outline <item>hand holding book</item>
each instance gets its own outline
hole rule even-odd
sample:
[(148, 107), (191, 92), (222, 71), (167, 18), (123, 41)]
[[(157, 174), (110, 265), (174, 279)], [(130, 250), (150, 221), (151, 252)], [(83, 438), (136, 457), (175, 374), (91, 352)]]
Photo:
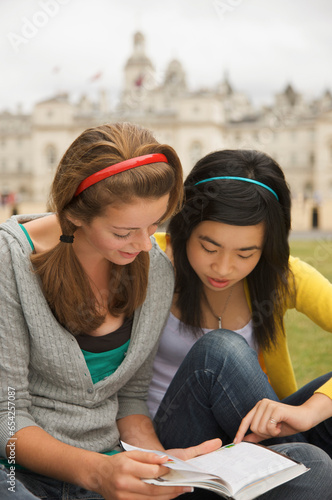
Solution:
[[(268, 448), (256, 444), (241, 442), (243, 443), (227, 445), (215, 451), (184, 461), (168, 454), (168, 460), (163, 465), (169, 468), (170, 472), (156, 479), (144, 479), (146, 483), (168, 486), (189, 486), (201, 488), (213, 491), (223, 497), (238, 500), (251, 500), (271, 489), (292, 479), (302, 474), (308, 470), (304, 465), (297, 462)], [(124, 449), (128, 451), (138, 449), (130, 445), (122, 443)], [(153, 451), (158, 454), (165, 454), (165, 452)]]

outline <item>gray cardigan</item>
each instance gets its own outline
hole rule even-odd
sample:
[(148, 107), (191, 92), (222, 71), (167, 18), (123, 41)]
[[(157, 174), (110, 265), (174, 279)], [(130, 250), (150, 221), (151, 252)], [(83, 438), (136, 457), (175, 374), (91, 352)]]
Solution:
[(15, 394), (15, 431), (28, 426), (39, 426), (61, 441), (81, 448), (99, 452), (112, 450), (117, 446), (119, 438), (116, 419), (133, 414), (149, 415), (145, 401), (151, 376), (152, 364), (159, 337), (170, 309), (174, 284), (172, 265), (153, 239), (153, 247), (150, 253), (149, 282), (146, 301), (135, 313), (130, 344), (124, 360), (114, 374), (93, 385), (84, 357), (76, 340), (64, 327), (59, 324), (51, 312), (41, 290), (38, 277), (32, 272), (30, 260), (31, 247), (18, 222), (25, 222), (37, 216), (18, 216), (0, 225), (0, 378), (1, 382), (0, 407), (0, 456), (5, 456), (5, 448), (10, 435), (13, 415), (8, 410), (10, 387)]

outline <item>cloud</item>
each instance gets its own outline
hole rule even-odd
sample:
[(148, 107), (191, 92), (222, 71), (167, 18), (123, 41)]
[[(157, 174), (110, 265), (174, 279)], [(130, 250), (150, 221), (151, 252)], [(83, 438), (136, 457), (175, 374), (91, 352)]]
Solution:
[[(309, 0), (305, 3), (300, 0), (214, 0), (125, 0), (36, 0), (27, 2), (22, 0), (0, 3), (0, 31), (2, 35), (0, 54), (0, 110), (5, 108), (14, 109), (19, 101), (29, 110), (36, 101), (49, 97), (58, 91), (67, 91), (73, 96), (92, 91), (98, 85), (110, 90), (114, 100), (122, 85), (124, 65), (132, 50), (133, 33), (139, 29), (145, 34), (147, 53), (159, 73), (163, 72), (171, 59), (178, 58), (183, 64), (191, 88), (216, 86), (226, 70), (234, 87), (249, 94), (257, 103), (272, 98), (273, 93), (281, 91), (287, 82), (292, 82), (298, 91), (317, 96), (327, 87), (332, 88), (331, 62), (332, 34), (330, 23), (332, 16), (332, 4), (327, 0)], [(90, 77), (101, 71), (103, 76), (91, 87)], [(60, 67), (59, 71), (54, 74), (53, 67)], [(19, 41), (11, 33), (25, 40)]]

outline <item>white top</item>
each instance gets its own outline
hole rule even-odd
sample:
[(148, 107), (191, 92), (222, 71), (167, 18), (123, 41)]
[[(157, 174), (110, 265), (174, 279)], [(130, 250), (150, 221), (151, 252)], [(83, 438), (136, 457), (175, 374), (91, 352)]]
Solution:
[[(153, 370), (153, 377), (149, 388), (148, 399), (148, 406), (152, 419), (158, 409), (162, 399), (168, 387), (180, 365), (191, 348), (197, 339), (192, 333), (180, 320), (170, 313), (166, 324), (161, 336), (158, 350), (154, 361)], [(244, 337), (250, 347), (256, 350), (253, 334), (252, 319), (241, 329), (234, 331)], [(203, 329), (204, 334), (210, 331), (210, 329)]]

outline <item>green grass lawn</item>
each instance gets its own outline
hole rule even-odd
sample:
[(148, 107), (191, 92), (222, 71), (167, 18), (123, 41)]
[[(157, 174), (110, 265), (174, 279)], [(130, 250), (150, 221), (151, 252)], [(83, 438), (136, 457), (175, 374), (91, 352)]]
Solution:
[[(314, 378), (327, 372), (332, 370), (332, 334), (324, 331), (317, 326), (309, 319), (304, 315), (294, 310), (289, 310), (286, 316), (285, 324), (287, 333), (290, 352), (298, 384), (300, 387)], [(332, 282), (332, 242), (323, 237), (314, 241), (303, 241), (291, 240), (290, 244), (291, 248), (291, 254), (298, 257), (307, 262), (314, 267)], [(332, 315), (332, 310), (327, 313)]]

